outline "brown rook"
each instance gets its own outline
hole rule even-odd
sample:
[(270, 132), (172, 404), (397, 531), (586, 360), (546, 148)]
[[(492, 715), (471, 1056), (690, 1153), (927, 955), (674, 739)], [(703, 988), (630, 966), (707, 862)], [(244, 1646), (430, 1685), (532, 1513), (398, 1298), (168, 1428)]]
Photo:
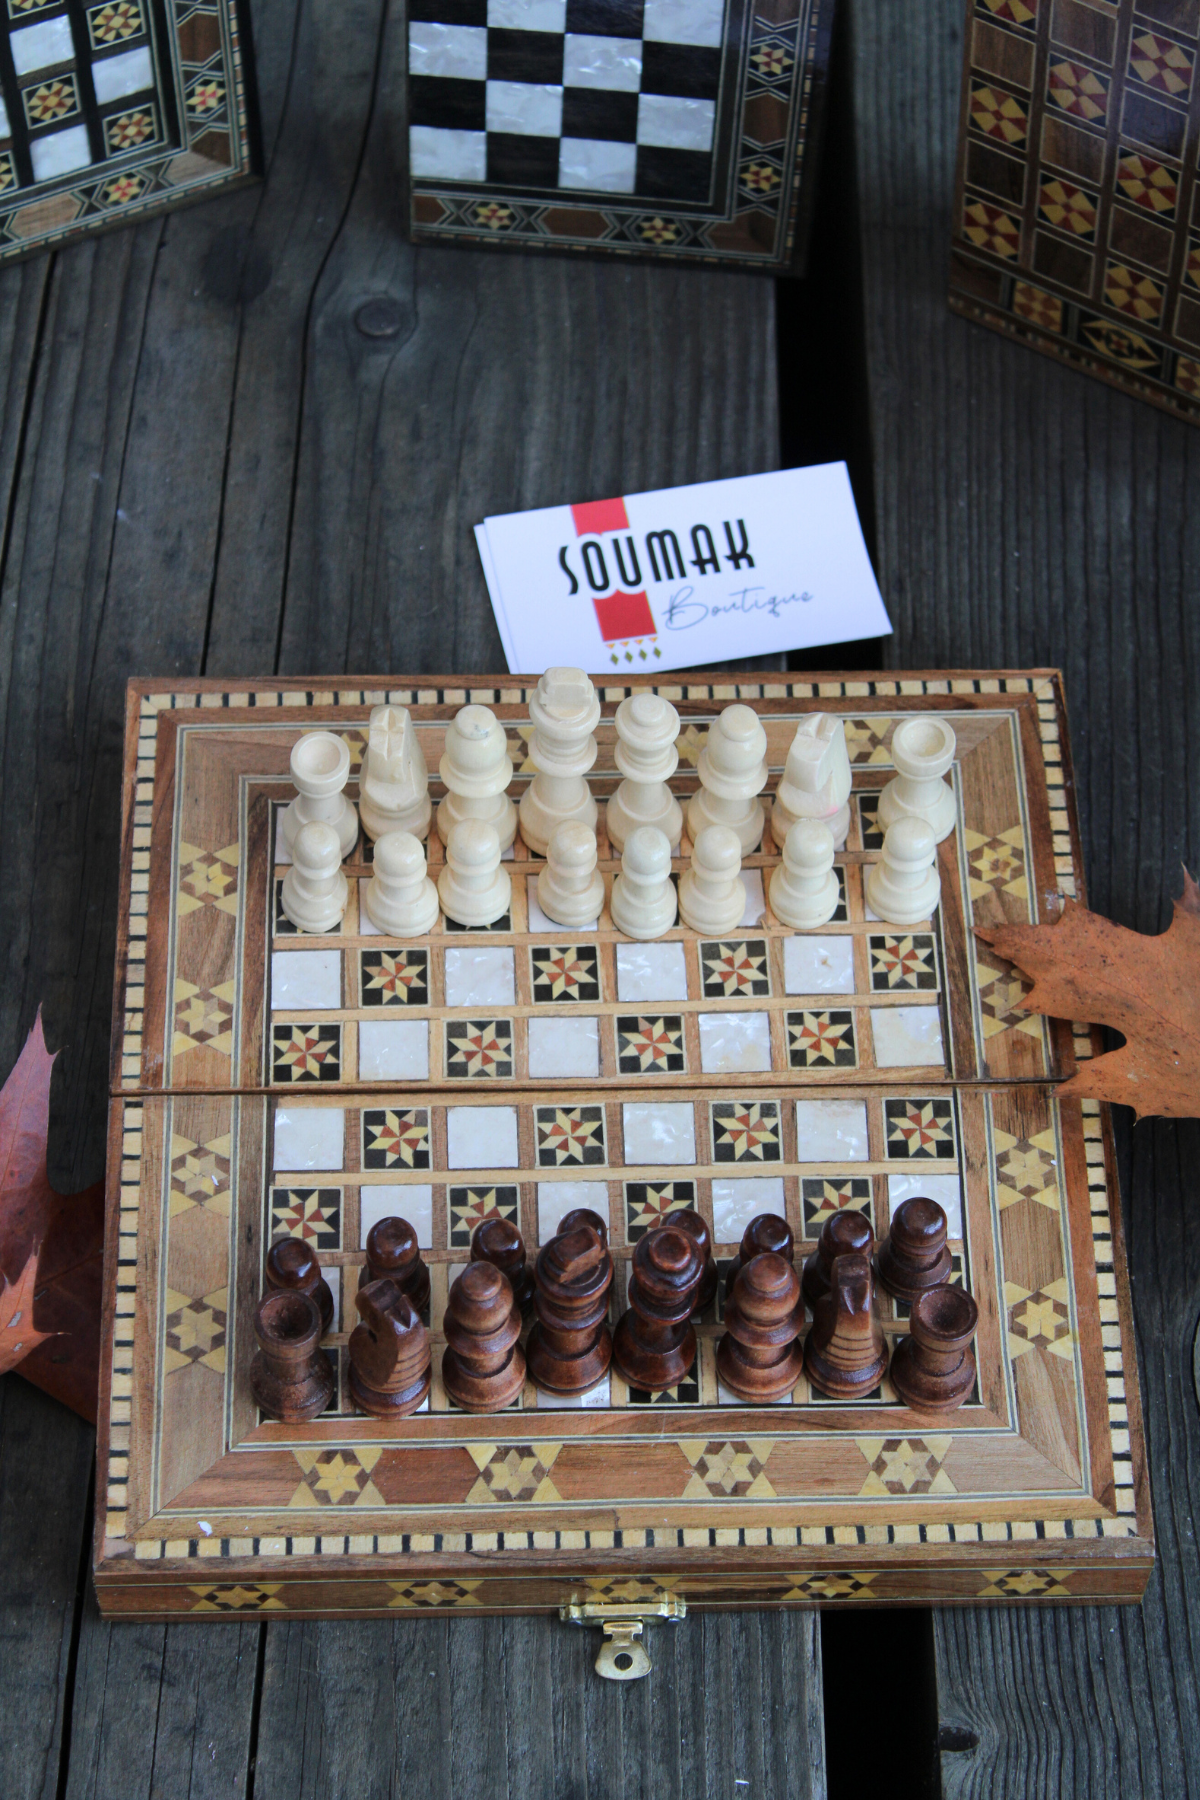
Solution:
[(472, 1235), (470, 1257), (471, 1261), (490, 1263), (504, 1272), (512, 1285), (516, 1302), (524, 1313), (532, 1304), (534, 1287), (532, 1271), (528, 1267), (524, 1243), (516, 1226), (508, 1219), (493, 1217), (480, 1222)]
[(887, 1369), (888, 1354), (884, 1334), (872, 1308), (874, 1287), (870, 1262), (865, 1254), (851, 1253), (837, 1257), (832, 1266), (830, 1292), (817, 1300), (805, 1348), (804, 1366), (811, 1385), (832, 1399), (853, 1399), (877, 1387)]
[(719, 1274), (712, 1250), (712, 1237), (706, 1222), (698, 1211), (690, 1208), (672, 1211), (664, 1216), (664, 1226), (684, 1230), (695, 1240), (703, 1260), (701, 1277), (693, 1303), (693, 1312), (699, 1312), (711, 1303), (716, 1293)]
[(717, 1369), (722, 1382), (741, 1399), (752, 1402), (769, 1402), (783, 1399), (799, 1380), (803, 1359), (798, 1337), (805, 1315), (799, 1279), (791, 1263), (778, 1253), (766, 1252), (752, 1258), (739, 1272), (725, 1304), (725, 1332), (717, 1347)]
[(794, 1241), (792, 1230), (784, 1217), (771, 1213), (764, 1213), (754, 1217), (744, 1231), (738, 1253), (729, 1267), (726, 1278), (726, 1292), (730, 1293), (738, 1274), (755, 1256), (768, 1253), (779, 1255), (789, 1262), (793, 1260)]
[(902, 1202), (893, 1215), (889, 1232), (881, 1244), (876, 1259), (876, 1271), (880, 1284), (895, 1298), (911, 1304), (923, 1291), (947, 1282), (952, 1268), (951, 1254), (947, 1246), (947, 1217), (941, 1206), (928, 1197), (914, 1196)]
[(833, 1214), (823, 1226), (816, 1249), (804, 1262), (802, 1277), (802, 1289), (805, 1301), (811, 1310), (817, 1301), (830, 1291), (832, 1264), (839, 1255), (858, 1253), (870, 1256), (874, 1248), (874, 1235), (869, 1221), (863, 1214), (853, 1210), (841, 1210)]
[(329, 1332), (332, 1326), (334, 1311), (332, 1292), (324, 1279), (316, 1253), (300, 1238), (284, 1237), (271, 1244), (265, 1260), (264, 1293), (284, 1290), (305, 1293), (316, 1302), (321, 1315), (323, 1335)]
[(659, 1391), (677, 1386), (694, 1364), (696, 1353), (696, 1335), (689, 1321), (704, 1272), (704, 1260), (699, 1241), (687, 1231), (672, 1222), (646, 1234), (634, 1250), (629, 1288), (630, 1307), (619, 1321), (613, 1338), (613, 1361), (631, 1387)]
[(379, 1219), (369, 1232), (366, 1245), (367, 1277), (371, 1282), (386, 1278), (393, 1280), (408, 1297), (417, 1311), (421, 1314), (428, 1305), (431, 1285), (429, 1272), (421, 1257), (415, 1230), (408, 1220), (393, 1216)]
[(525, 1358), (519, 1344), (521, 1318), (508, 1277), (489, 1262), (471, 1262), (451, 1286), (443, 1323), (446, 1345), (441, 1366), (446, 1394), (463, 1410), (478, 1413), (496, 1412), (509, 1405), (520, 1391), (525, 1377)]
[(586, 1392), (607, 1374), (612, 1354), (612, 1338), (605, 1320), (609, 1290), (613, 1279), (613, 1262), (596, 1228), (583, 1223), (557, 1235), (539, 1254), (535, 1267), (535, 1307), (537, 1318), (528, 1340), (527, 1353), (530, 1374), (539, 1387), (560, 1395)]
[(409, 1298), (395, 1282), (386, 1278), (360, 1286), (354, 1300), (361, 1320), (349, 1337), (350, 1390), (355, 1403), (363, 1410), (379, 1417), (399, 1417), (416, 1411), (431, 1390), (431, 1353), (427, 1329)]
[(971, 1344), (978, 1322), (978, 1308), (973, 1298), (960, 1288), (945, 1285), (927, 1290), (912, 1304), (909, 1335), (901, 1339), (892, 1358), (891, 1381), (902, 1402), (919, 1411), (947, 1412), (961, 1405), (972, 1391), (977, 1368)]
[(334, 1393), (334, 1373), (330, 1362), (320, 1348), (322, 1325), (318, 1303), (308, 1294), (286, 1289), (269, 1292), (259, 1302), (253, 1322), (257, 1347), (251, 1361), (250, 1380), (252, 1395), (263, 1412), (286, 1423), (313, 1419), (326, 1409)]

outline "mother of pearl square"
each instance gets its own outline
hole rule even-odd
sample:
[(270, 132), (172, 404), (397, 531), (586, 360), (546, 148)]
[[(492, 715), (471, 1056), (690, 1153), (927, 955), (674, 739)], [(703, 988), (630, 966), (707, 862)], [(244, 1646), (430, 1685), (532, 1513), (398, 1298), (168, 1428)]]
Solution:
[(611, 1403), (611, 1379), (607, 1374), (596, 1386), (579, 1395), (555, 1395), (538, 1388), (536, 1403), (539, 1409), (549, 1409), (558, 1410), (576, 1408), (608, 1408)]
[(747, 928), (757, 925), (761, 920), (765, 911), (765, 901), (762, 871), (758, 868), (740, 870), (740, 878), (746, 894), (746, 902), (739, 928)]
[(836, 935), (830, 934), (821, 936), (799, 935), (786, 938), (783, 945), (785, 990), (787, 994), (853, 993), (855, 988), (853, 938), (848, 934)]
[(447, 948), (444, 954), (445, 986), (445, 1003), (448, 1007), (513, 1006), (516, 999), (514, 951), (509, 947), (466, 944)]
[(408, 1221), (416, 1232), (419, 1246), (423, 1249), (432, 1249), (432, 1184), (381, 1183), (361, 1186), (360, 1191), (360, 1247), (365, 1249), (369, 1232), (381, 1218), (398, 1216)]
[(877, 1067), (898, 1067), (920, 1065), (945, 1065), (945, 1055), (940, 1010), (936, 1005), (907, 1005), (888, 1008), (871, 1008), (871, 1020)]
[(328, 1107), (281, 1107), (276, 1108), (274, 1125), (273, 1169), (278, 1170), (341, 1170), (344, 1165), (344, 1109)]
[(452, 1169), (515, 1168), (519, 1166), (518, 1121), (516, 1108), (508, 1106), (483, 1107), (475, 1106), (449, 1106), (446, 1111), (447, 1137), (447, 1166)]
[(770, 1023), (768, 1012), (743, 1012), (700, 1014), (699, 1019), (701, 1066), (704, 1073), (741, 1073), (770, 1071), (771, 1065)]
[(782, 1177), (748, 1177), (744, 1178), (714, 1178), (712, 1184), (714, 1241), (719, 1244), (739, 1244), (744, 1231), (753, 1219), (765, 1213), (786, 1218), (785, 1191)]
[(814, 1100), (796, 1102), (797, 1139), (797, 1160), (822, 1163), (869, 1160), (869, 1150), (866, 1103), (862, 1101)]
[(625, 1164), (631, 1166), (677, 1163), (692, 1164), (696, 1162), (693, 1107), (690, 1103), (628, 1102), (623, 1104)]
[(552, 1076), (598, 1078), (600, 1054), (598, 1017), (530, 1017), (527, 1024), (529, 1072), (531, 1079)]
[(963, 1222), (960, 1178), (955, 1175), (927, 1174), (915, 1169), (910, 1173), (888, 1175), (888, 1198), (889, 1218), (903, 1201), (914, 1196), (921, 1196), (931, 1199), (941, 1206), (946, 1215), (949, 1238), (962, 1240), (963, 1234)]
[(617, 998), (627, 1003), (682, 1001), (687, 999), (687, 970), (684, 945), (677, 941), (658, 943), (652, 941), (616, 945)]
[(293, 1011), (305, 1009), (318, 1010), (336, 1009), (342, 1005), (342, 954), (340, 950), (289, 950), (273, 950), (271, 960), (271, 1000), (274, 1008)]
[(591, 1209), (610, 1224), (610, 1210), (607, 1184), (602, 1182), (538, 1182), (538, 1245), (546, 1245), (557, 1232), (564, 1216), (571, 1211), (580, 1208)]
[(427, 1080), (429, 1076), (429, 1026), (426, 1020), (389, 1019), (358, 1022), (359, 1074), (361, 1079), (401, 1080)]

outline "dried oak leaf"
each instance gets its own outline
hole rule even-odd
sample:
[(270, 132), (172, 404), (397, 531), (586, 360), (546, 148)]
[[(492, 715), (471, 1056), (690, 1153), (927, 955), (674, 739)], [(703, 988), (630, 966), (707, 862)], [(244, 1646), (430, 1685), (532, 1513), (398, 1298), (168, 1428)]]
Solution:
[(1174, 915), (1166, 932), (1151, 937), (1123, 928), (1067, 899), (1057, 923), (974, 928), (976, 935), (1035, 981), (1021, 1004), (1026, 1011), (1109, 1026), (1125, 1036), (1124, 1046), (1086, 1062), (1056, 1091), (1061, 1097), (1098, 1099), (1130, 1105), (1138, 1118), (1153, 1116), (1188, 1118), (1200, 1116), (1200, 885), (1184, 870), (1184, 894), (1174, 902)]
[(12, 1368), (40, 1344), (56, 1334), (37, 1330), (32, 1323), (37, 1271), (37, 1250), (35, 1246), (16, 1282), (5, 1284), (0, 1294), (0, 1375)]

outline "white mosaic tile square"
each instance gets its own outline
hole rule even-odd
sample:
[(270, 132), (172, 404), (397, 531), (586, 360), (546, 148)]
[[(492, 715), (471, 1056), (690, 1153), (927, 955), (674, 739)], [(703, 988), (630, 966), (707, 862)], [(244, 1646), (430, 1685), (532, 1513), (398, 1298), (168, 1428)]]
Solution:
[(910, 1005), (888, 1008), (870, 1008), (877, 1066), (898, 1067), (917, 1065), (945, 1065), (945, 1053), (939, 1008), (934, 1005)]
[(963, 1235), (962, 1199), (959, 1176), (928, 1174), (915, 1170), (911, 1173), (888, 1175), (888, 1197), (889, 1217), (902, 1202), (914, 1196), (922, 1196), (933, 1200), (942, 1207), (947, 1216), (948, 1233), (951, 1238), (961, 1239)]
[[(718, 1401), (720, 1405), (731, 1406), (746, 1406), (750, 1404), (734, 1394), (718, 1378)], [(780, 1400), (771, 1402), (771, 1405), (792, 1404), (793, 1394), (789, 1393)]]
[(344, 1163), (344, 1112), (342, 1108), (281, 1106), (276, 1108), (274, 1126), (273, 1168), (277, 1170), (340, 1170)]
[(741, 1073), (770, 1071), (771, 1065), (770, 1020), (766, 1011), (699, 1015), (699, 1027), (702, 1071), (706, 1073)]
[(869, 1152), (866, 1103), (861, 1101), (812, 1100), (796, 1102), (797, 1160), (826, 1163), (869, 1159)]
[(785, 990), (789, 994), (852, 993), (855, 986), (853, 956), (853, 938), (849, 935), (831, 935), (820, 936), (798, 935), (787, 938), (783, 945)]
[(604, 1182), (539, 1182), (538, 1187), (538, 1245), (545, 1245), (556, 1235), (563, 1217), (568, 1213), (579, 1208), (589, 1209), (597, 1213), (607, 1222), (611, 1223), (608, 1189)]
[(693, 1108), (690, 1103), (628, 1102), (623, 1105), (625, 1163), (630, 1166), (677, 1163), (693, 1165), (696, 1161)]
[(598, 1077), (600, 1064), (599, 1021), (596, 1017), (532, 1018), (528, 1020), (528, 1052), (530, 1077)]
[(508, 1106), (488, 1107), (447, 1107), (447, 1162), (450, 1169), (499, 1168), (515, 1168), (519, 1166), (518, 1130), (517, 1108)]
[(541, 1389), (537, 1389), (537, 1408), (541, 1409), (562, 1410), (566, 1409), (607, 1408), (611, 1403), (611, 1377), (605, 1376), (597, 1385), (582, 1395), (572, 1396), (560, 1396), (550, 1394)]
[(754, 1218), (764, 1214), (786, 1217), (785, 1191), (782, 1177), (713, 1178), (712, 1197), (715, 1243), (738, 1245), (745, 1230)]
[(687, 971), (684, 945), (678, 941), (619, 944), (615, 947), (618, 996), (623, 1003), (682, 1001), (687, 999)]
[(359, 1076), (365, 1080), (427, 1080), (429, 1076), (429, 1025), (427, 1020), (382, 1020), (378, 1021), (360, 1021), (358, 1026)]
[(325, 1010), (339, 1008), (342, 1002), (342, 953), (338, 950), (274, 950), (271, 959), (271, 1005), (281, 1010)]
[(516, 1000), (515, 963), (513, 948), (467, 944), (447, 948), (444, 955), (446, 1005), (452, 1007), (513, 1006)]
[(746, 894), (746, 903), (740, 923), (742, 928), (755, 926), (760, 922), (766, 909), (764, 892), (763, 875), (759, 868), (740, 871), (740, 878)]
[(537, 875), (527, 876), (527, 900), (529, 921), (528, 930), (534, 932), (572, 936), (578, 932), (595, 930), (598, 920), (593, 920), (584, 925), (568, 927), (560, 925), (549, 919), (540, 906), (537, 896)]
[(432, 1184), (416, 1184), (381, 1183), (377, 1185), (363, 1185), (360, 1190), (360, 1248), (365, 1248), (370, 1229), (383, 1217), (398, 1217), (406, 1219), (416, 1232), (419, 1246), (423, 1249), (432, 1249)]

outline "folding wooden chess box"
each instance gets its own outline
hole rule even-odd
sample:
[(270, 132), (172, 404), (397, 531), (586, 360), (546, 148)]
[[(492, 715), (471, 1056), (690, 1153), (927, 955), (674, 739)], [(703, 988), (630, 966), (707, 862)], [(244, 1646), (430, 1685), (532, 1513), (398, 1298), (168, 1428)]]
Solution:
[[(784, 930), (764, 905), (764, 883), (779, 855), (769, 838), (745, 860), (746, 912), (737, 933), (713, 943), (680, 926), (649, 945), (622, 940), (603, 911), (593, 931), (556, 930), (536, 908), (535, 860), (516, 839), (511, 913), (493, 928), (390, 941), (373, 931), (357, 891), (371, 871), (364, 839), (346, 862), (351, 898), (340, 931), (324, 938), (295, 933), (277, 905), (290, 749), (305, 730), (340, 731), (358, 769), (374, 704), (410, 707), (431, 772), (457, 707), (481, 701), (503, 720), (524, 789), (532, 686), (524, 678), (130, 683), (126, 748), (95, 1577), (105, 1613), (157, 1618), (639, 1606), (1135, 1600), (1154, 1559), (1134, 1349), (1108, 1119), (1099, 1104), (1057, 1102), (1054, 1085), (1096, 1049), (1088, 1027), (1022, 1013), (1023, 980), (973, 937), (972, 925), (1045, 917), (1083, 886), (1060, 680), (1053, 671), (663, 681), (682, 719), (677, 793), (692, 793), (704, 730), (729, 700), (746, 700), (765, 722), (773, 790), (799, 719), (821, 709), (844, 720), (854, 771), (850, 836), (837, 861), (843, 901), (830, 925), (808, 934)], [(477, 1221), (496, 1214), (516, 1220), (532, 1254), (577, 1204), (606, 1214), (616, 1268), (611, 1317), (622, 1311), (632, 1246), (672, 1208), (697, 1206), (726, 1265), (753, 1214), (785, 1213), (804, 1255), (833, 1210), (856, 1207), (885, 1231), (891, 1208), (913, 1192), (939, 1199), (950, 1220), (955, 1276), (979, 1303), (977, 1389), (961, 1410), (937, 1422), (909, 1412), (886, 1383), (852, 1405), (821, 1400), (801, 1379), (785, 1404), (747, 1407), (722, 1388), (715, 1369), (724, 1291), (697, 1321), (698, 1361), (678, 1389), (631, 1391), (617, 1374), (573, 1404), (526, 1387), (510, 1410), (481, 1418), (454, 1409), (439, 1382), (442, 1310)], [(388, 1423), (357, 1414), (348, 1397), (346, 1344), (370, 1224), (397, 1211), (415, 1225), (432, 1278), (433, 1389), (425, 1411)], [(942, 903), (927, 923), (892, 929), (864, 906), (863, 868), (879, 851), (875, 812), (897, 719), (920, 711), (954, 724), (956, 828), (939, 849)], [(287, 1426), (258, 1416), (247, 1377), (266, 1248), (285, 1233), (308, 1240), (334, 1290), (335, 1400), (317, 1422)], [(593, 793), (611, 795), (617, 686), (605, 686)], [(905, 1309), (880, 1294), (884, 1330), (893, 1341), (907, 1331)], [(600, 810), (600, 868), (615, 869)]]

